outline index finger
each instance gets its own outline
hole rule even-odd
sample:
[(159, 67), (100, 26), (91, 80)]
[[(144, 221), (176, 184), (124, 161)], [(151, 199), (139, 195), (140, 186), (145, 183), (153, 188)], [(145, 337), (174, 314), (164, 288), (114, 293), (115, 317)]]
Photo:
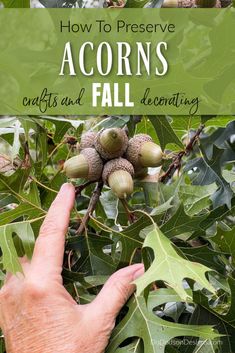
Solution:
[(37, 239), (35, 245), (31, 266), (33, 273), (41, 274), (45, 275), (61, 273), (63, 260), (65, 237), (69, 223), (70, 215), (75, 199), (75, 191), (73, 185), (67, 183), (62, 185), (60, 190), (52, 204), (42, 225)]

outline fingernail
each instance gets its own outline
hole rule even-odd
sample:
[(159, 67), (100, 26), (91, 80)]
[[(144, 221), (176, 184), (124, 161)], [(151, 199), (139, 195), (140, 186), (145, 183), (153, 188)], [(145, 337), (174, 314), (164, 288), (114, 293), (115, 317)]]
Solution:
[(143, 266), (140, 268), (135, 272), (134, 272), (133, 276), (133, 280), (135, 280), (144, 274), (144, 266)]

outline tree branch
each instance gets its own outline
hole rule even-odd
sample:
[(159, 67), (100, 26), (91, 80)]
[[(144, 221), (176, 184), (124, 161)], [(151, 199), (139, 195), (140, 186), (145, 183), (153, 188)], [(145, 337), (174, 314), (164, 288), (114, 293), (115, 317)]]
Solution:
[(24, 158), (22, 163), (21, 166), (22, 169), (27, 169), (31, 167), (30, 155), (28, 141), (25, 141), (23, 145), (24, 153)]
[(193, 150), (194, 145), (198, 142), (199, 136), (203, 130), (205, 126), (203, 125), (201, 125), (198, 129), (194, 135), (190, 140), (188, 144), (186, 145), (185, 150), (179, 152), (176, 157), (174, 157), (173, 161), (170, 165), (167, 170), (159, 179), (160, 182), (166, 182), (170, 179), (171, 179), (175, 172), (181, 168), (182, 160), (183, 157), (189, 155)]
[[(94, 211), (98, 202), (102, 191), (103, 185), (103, 181), (98, 181), (98, 182), (93, 192), (85, 215), (84, 216), (80, 225), (76, 232), (76, 235), (81, 235), (84, 231), (90, 218), (90, 216)], [(91, 182), (89, 182), (85, 184), (91, 184)]]
[(85, 183), (75, 187), (75, 197), (79, 197), (80, 196), (82, 191), (87, 187), (92, 184), (96, 182), (97, 181), (89, 181)]

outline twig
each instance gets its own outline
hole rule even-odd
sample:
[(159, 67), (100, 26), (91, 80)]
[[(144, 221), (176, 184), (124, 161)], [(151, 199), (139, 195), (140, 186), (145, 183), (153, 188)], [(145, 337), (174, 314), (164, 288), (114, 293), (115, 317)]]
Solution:
[(186, 155), (187, 155), (192, 151), (194, 146), (197, 142), (199, 137), (205, 126), (206, 125), (201, 125), (198, 129), (195, 134), (190, 140), (185, 149)]
[(76, 145), (77, 143), (78, 142), (76, 137), (72, 136), (67, 136), (63, 142), (64, 143), (66, 143), (72, 146)]
[(189, 155), (192, 151), (195, 144), (197, 143), (199, 136), (204, 128), (206, 126), (202, 125), (198, 128), (198, 129), (195, 134), (190, 140), (188, 144), (186, 145), (185, 150), (179, 152), (175, 158), (174, 158), (172, 163), (170, 165), (167, 170), (159, 179), (162, 182), (167, 182), (172, 177), (175, 172), (181, 168), (182, 160), (183, 157)]
[(141, 122), (141, 121), (143, 117), (142, 115), (134, 115), (132, 119), (133, 119), (133, 123), (136, 125)]
[(102, 191), (103, 185), (103, 181), (99, 181), (96, 186), (95, 190), (93, 192), (85, 215), (84, 216), (80, 225), (76, 232), (76, 235), (81, 235), (84, 231), (90, 218), (90, 216), (94, 211), (98, 202)]
[(133, 212), (129, 209), (128, 204), (126, 200), (127, 199), (120, 199), (120, 200), (127, 215), (128, 219), (128, 220), (130, 223), (134, 223), (136, 219), (136, 218)]
[(82, 191), (87, 187), (92, 184), (96, 182), (94, 181), (89, 181), (85, 183), (75, 187), (75, 195), (76, 197), (80, 196)]
[(28, 141), (25, 141), (24, 146), (23, 144), (24, 154), (24, 159), (21, 166), (23, 170), (24, 169), (27, 169), (31, 167), (30, 154), (29, 150)]

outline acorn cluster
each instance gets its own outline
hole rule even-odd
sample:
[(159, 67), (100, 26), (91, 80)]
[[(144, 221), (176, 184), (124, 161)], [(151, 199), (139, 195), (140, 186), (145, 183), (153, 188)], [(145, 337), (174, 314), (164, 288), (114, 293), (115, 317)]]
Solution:
[(162, 157), (162, 151), (160, 147), (152, 141), (151, 137), (145, 134), (138, 134), (129, 140), (125, 130), (120, 128), (108, 128), (96, 133), (90, 131), (82, 135), (80, 143), (80, 153), (66, 161), (64, 164), (64, 171), (69, 178), (84, 178), (90, 181), (97, 181), (102, 178), (103, 182), (110, 187), (117, 197), (121, 199), (125, 198), (133, 192), (134, 183), (133, 178), (147, 175), (148, 167), (156, 167), (161, 165)]

